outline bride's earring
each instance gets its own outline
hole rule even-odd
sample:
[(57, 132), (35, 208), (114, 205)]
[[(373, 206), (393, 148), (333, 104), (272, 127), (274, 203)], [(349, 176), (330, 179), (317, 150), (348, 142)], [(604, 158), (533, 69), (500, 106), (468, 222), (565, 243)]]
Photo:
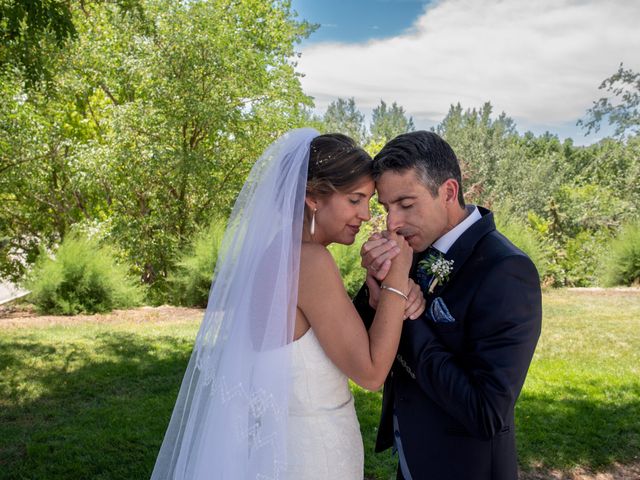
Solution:
[(317, 209), (314, 209), (313, 212), (311, 222), (310, 230), (310, 234), (313, 236), (315, 233), (315, 216)]

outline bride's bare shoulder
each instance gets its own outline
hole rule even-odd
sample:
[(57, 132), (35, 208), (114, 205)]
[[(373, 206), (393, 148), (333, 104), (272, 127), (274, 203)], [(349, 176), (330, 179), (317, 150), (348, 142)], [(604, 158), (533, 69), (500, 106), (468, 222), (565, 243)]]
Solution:
[(330, 256), (330, 253), (326, 247), (318, 243), (306, 242), (301, 243), (301, 257), (308, 259), (315, 259), (317, 258), (322, 259), (326, 259), (327, 256)]
[(299, 285), (298, 298), (299, 304), (306, 316), (307, 308), (311, 308), (320, 302), (325, 302), (331, 298), (336, 298), (341, 295), (344, 289), (339, 270), (330, 252), (323, 245), (308, 243), (303, 243), (301, 250)]
[(311, 271), (316, 274), (329, 273), (338, 268), (331, 254), (325, 246), (319, 244), (306, 242), (302, 244), (301, 250), (300, 267), (302, 272), (307, 271)]

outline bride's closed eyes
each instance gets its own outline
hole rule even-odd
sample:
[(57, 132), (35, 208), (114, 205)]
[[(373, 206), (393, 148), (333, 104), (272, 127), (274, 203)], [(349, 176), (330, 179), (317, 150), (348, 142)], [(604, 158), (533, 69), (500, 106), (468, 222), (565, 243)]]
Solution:
[(368, 193), (361, 192), (357, 191), (359, 192), (351, 192), (348, 196), (349, 201), (354, 205), (358, 205), (359, 204), (363, 201), (367, 201), (367, 202), (373, 197), (374, 193), (366, 194)]

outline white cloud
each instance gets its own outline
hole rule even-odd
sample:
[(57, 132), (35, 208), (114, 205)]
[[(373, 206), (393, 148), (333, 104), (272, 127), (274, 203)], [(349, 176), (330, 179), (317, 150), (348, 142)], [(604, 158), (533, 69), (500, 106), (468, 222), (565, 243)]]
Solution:
[(368, 112), (383, 99), (388, 102), (396, 101), (406, 109), (418, 125), (433, 125), (443, 118), (451, 104), (459, 102), (467, 109), (491, 100), (496, 112), (504, 111), (523, 128), (559, 128), (576, 121), (602, 93), (597, 88), (601, 81), (616, 71), (620, 62), (637, 71), (640, 67), (640, 2), (585, 0), (538, 0), (534, 2), (517, 0), (443, 0), (429, 6), (408, 31), (396, 37), (359, 44), (322, 43), (310, 45), (303, 50), (298, 69), (305, 74), (302, 83), (304, 90), (315, 98), (318, 110), (323, 111), (329, 103), (339, 97), (353, 97), (364, 112)]

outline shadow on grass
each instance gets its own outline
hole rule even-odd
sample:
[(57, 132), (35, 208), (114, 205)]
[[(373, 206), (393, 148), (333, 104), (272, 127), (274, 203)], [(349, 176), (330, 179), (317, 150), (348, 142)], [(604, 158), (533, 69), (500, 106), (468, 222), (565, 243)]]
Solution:
[[(0, 343), (0, 431), (0, 479), (149, 479), (192, 348), (191, 341), (168, 336), (150, 338), (128, 333), (113, 332), (101, 334), (87, 342), (78, 341), (44, 345), (26, 337)], [(561, 469), (578, 465), (599, 469), (613, 463), (631, 461), (640, 449), (640, 384), (636, 383), (614, 388), (605, 384), (591, 383), (583, 388), (568, 387), (548, 395), (523, 393), (517, 407), (517, 429), (520, 463), (525, 470), (537, 465)], [(380, 410), (380, 393), (372, 393), (353, 387), (365, 445), (367, 478), (394, 479), (395, 461), (388, 452), (374, 455), (373, 450)], [(34, 401), (30, 399), (29, 388), (38, 388)], [(34, 359), (39, 361), (37, 369), (31, 366)]]
[[(616, 462), (624, 464), (636, 461), (640, 445), (640, 382), (614, 388), (594, 381), (589, 383), (588, 389), (568, 387), (554, 395), (534, 395), (524, 392), (519, 399), (516, 410), (516, 420), (519, 463), (525, 471), (535, 467), (559, 469), (569, 469), (578, 465), (583, 467), (600, 470)], [(376, 392), (369, 392), (353, 387), (365, 448), (367, 478), (387, 479), (395, 477), (396, 460), (387, 452), (373, 454), (380, 412), (381, 394)], [(601, 400), (603, 392), (610, 392), (606, 401)], [(594, 398), (593, 392), (597, 392), (599, 398)]]
[[(3, 398), (0, 413), (0, 479), (141, 479), (149, 477), (165, 432), (191, 351), (193, 343), (167, 336), (148, 338), (126, 333), (103, 333), (89, 343), (68, 343), (46, 346), (30, 341), (0, 342), (0, 364), (4, 372), (28, 369), (30, 359), (36, 358), (46, 363), (48, 357), (56, 367), (35, 369), (24, 375), (26, 382), (18, 376), (0, 383), (0, 394)], [(34, 400), (26, 402), (21, 392), (35, 383), (42, 393)], [(105, 356), (108, 360), (95, 360), (96, 354)], [(154, 347), (162, 344), (162, 355)]]
[[(640, 382), (614, 387), (590, 381), (589, 388), (567, 387), (553, 395), (535, 395), (523, 392), (516, 407), (517, 440), (520, 465), (526, 470), (541, 464), (549, 468), (570, 468), (577, 465), (595, 469), (601, 469), (616, 462), (624, 464), (636, 460), (640, 448)], [(607, 401), (601, 400), (604, 392), (608, 392)], [(592, 398), (594, 390), (599, 398)]]

